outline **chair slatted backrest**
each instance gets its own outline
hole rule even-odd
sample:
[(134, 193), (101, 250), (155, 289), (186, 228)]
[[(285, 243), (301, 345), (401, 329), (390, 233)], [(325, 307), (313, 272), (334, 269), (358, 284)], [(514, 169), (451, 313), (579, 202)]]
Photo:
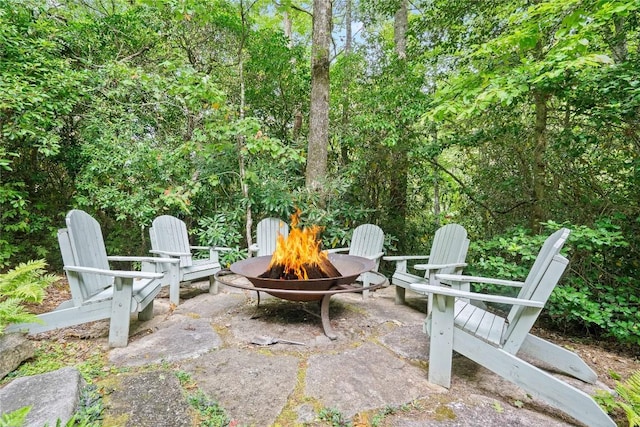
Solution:
[[(470, 242), (467, 236), (467, 232), (465, 228), (458, 224), (448, 224), (439, 228), (434, 235), (428, 262), (430, 264), (447, 264), (465, 261)], [(454, 267), (448, 267), (439, 270), (438, 273), (443, 274), (451, 274), (457, 272), (458, 268)]]
[[(376, 255), (381, 252), (382, 252), (384, 243), (384, 232), (379, 226), (372, 224), (362, 224), (354, 229), (349, 249), (349, 255), (366, 257)], [(376, 262), (376, 270), (377, 270), (379, 259)]]
[(258, 246), (257, 256), (261, 256), (272, 255), (275, 250), (278, 237), (280, 234), (285, 240), (288, 236), (289, 232), (289, 225), (285, 222), (277, 218), (265, 218), (259, 222), (256, 228), (256, 242)]
[[(569, 235), (570, 230), (563, 228), (548, 237), (540, 250), (532, 267), (518, 295), (519, 299), (531, 300), (546, 303), (553, 290), (561, 278), (568, 264), (568, 260), (559, 254)], [(542, 309), (519, 306), (512, 307), (507, 318), (508, 324), (507, 330), (503, 337), (503, 348), (508, 351), (517, 351), (528, 332), (534, 324)]]
[[(59, 231), (58, 236), (62, 255), (65, 266), (76, 266), (96, 268), (106, 270), (110, 269), (100, 225), (93, 217), (81, 210), (74, 209), (69, 212), (66, 217), (67, 228)], [(113, 284), (113, 277), (101, 275), (84, 273), (72, 275), (77, 277), (78, 283), (70, 284), (74, 301), (76, 304), (89, 298)], [(73, 288), (77, 287), (74, 295)], [(70, 282), (75, 281), (70, 278)], [(80, 292), (81, 296), (76, 294)]]
[(153, 250), (184, 253), (185, 255), (180, 257), (180, 267), (187, 267), (193, 265), (191, 250), (188, 233), (186, 225), (182, 220), (170, 215), (163, 215), (155, 218), (152, 223), (150, 234), (151, 245)]

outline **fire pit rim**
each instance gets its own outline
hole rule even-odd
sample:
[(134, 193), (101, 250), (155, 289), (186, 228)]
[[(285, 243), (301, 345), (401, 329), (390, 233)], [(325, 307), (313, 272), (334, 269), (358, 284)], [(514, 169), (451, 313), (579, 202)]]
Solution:
[[(229, 267), (230, 271), (234, 273), (245, 277), (257, 286), (253, 279), (261, 283), (269, 283), (273, 282), (277, 283), (286, 282), (293, 283), (297, 282), (306, 283), (312, 283), (333, 282), (337, 280), (342, 284), (351, 282), (361, 274), (375, 269), (375, 261), (368, 258), (358, 256), (341, 254), (329, 253), (328, 258), (343, 276), (311, 279), (297, 279), (293, 280), (260, 278), (258, 276), (266, 271), (271, 259), (271, 255), (262, 256), (249, 258), (235, 262)], [(264, 264), (264, 267), (258, 267), (259, 274), (252, 274), (246, 270), (248, 265), (251, 269), (257, 269), (256, 265)], [(357, 268), (359, 264), (359, 269), (345, 271), (345, 266)]]
[(250, 258), (233, 263), (228, 269), (233, 273), (244, 277), (252, 283), (254, 287), (269, 293), (269, 290), (278, 291), (288, 291), (284, 294), (277, 292), (279, 297), (291, 300), (318, 300), (322, 298), (322, 293), (341, 285), (352, 284), (358, 276), (375, 268), (375, 261), (363, 257), (340, 254), (329, 254), (329, 259), (342, 275), (337, 277), (310, 279), (301, 279), (293, 280), (262, 278), (258, 276), (267, 270), (272, 256), (265, 256)]

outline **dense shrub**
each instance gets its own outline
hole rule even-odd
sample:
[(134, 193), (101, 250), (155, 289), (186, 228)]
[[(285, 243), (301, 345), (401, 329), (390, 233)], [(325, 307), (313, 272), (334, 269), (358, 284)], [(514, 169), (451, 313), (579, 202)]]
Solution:
[(555, 327), (578, 333), (588, 333), (603, 337), (612, 337), (620, 342), (635, 345), (640, 344), (640, 313), (638, 309), (640, 301), (640, 284), (625, 269), (630, 264), (628, 258), (633, 257), (629, 243), (618, 227), (608, 220), (601, 220), (591, 227), (549, 222), (543, 224), (548, 231), (540, 235), (533, 235), (525, 228), (515, 228), (486, 241), (478, 240), (472, 242), (468, 260), (470, 274), (516, 280), (524, 280), (545, 238), (563, 225), (572, 231), (563, 252), (570, 260), (570, 265), (559, 285), (555, 289), (545, 309), (544, 315)]

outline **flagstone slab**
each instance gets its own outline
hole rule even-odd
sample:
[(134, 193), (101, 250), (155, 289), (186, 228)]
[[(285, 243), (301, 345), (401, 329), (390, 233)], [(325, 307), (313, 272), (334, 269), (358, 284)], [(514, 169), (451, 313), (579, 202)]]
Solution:
[(75, 368), (67, 367), (58, 370), (42, 374), (17, 378), (0, 390), (0, 415), (6, 414), (27, 406), (31, 407), (24, 424), (25, 427), (56, 426), (58, 421), (64, 426), (71, 418), (75, 412), (79, 401), (80, 393), (84, 383), (79, 371)]

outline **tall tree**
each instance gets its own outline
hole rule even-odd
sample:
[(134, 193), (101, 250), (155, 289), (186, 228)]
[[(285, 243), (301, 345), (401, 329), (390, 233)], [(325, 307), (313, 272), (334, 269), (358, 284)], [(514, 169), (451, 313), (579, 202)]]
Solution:
[(313, 7), (313, 21), (311, 67), (311, 99), (306, 177), (306, 187), (315, 190), (321, 189), (322, 181), (326, 178), (329, 136), (329, 97), (330, 81), (329, 77), (330, 63), (332, 4), (331, 0), (314, 0)]
[[(553, 191), (561, 173), (553, 159), (562, 154), (558, 151), (557, 103), (567, 88), (579, 85), (578, 75), (612, 63), (596, 30), (608, 19), (598, 18), (598, 10), (609, 9), (609, 19), (629, 6), (600, 3), (596, 5), (584, 1), (545, 0), (522, 8), (519, 2), (504, 2), (494, 5), (481, 3), (471, 4), (467, 10), (450, 10), (450, 1), (434, 2), (450, 13), (457, 12), (458, 27), (444, 21), (439, 29), (430, 28), (430, 34), (445, 33), (452, 43), (452, 54), (456, 43), (468, 51), (449, 56), (449, 75), (446, 83), (439, 85), (432, 108), (427, 117), (441, 123), (439, 145), (458, 144), (472, 150), (483, 150), (482, 157), (490, 151), (504, 157), (501, 179), (486, 175), (494, 190), (500, 189), (505, 192), (504, 203), (499, 197), (485, 206), (494, 210), (486, 218), (495, 218), (495, 212), (518, 214), (530, 228), (537, 230), (541, 221), (547, 220), (561, 200), (557, 200), (558, 191)], [(487, 163), (483, 171), (492, 168), (492, 163)], [(460, 131), (468, 126), (473, 132)], [(505, 155), (505, 150), (511, 151), (512, 155)], [(500, 141), (502, 153), (497, 150)]]
[[(409, 159), (410, 133), (403, 123), (398, 121), (399, 128), (398, 133), (399, 137), (391, 151), (391, 162), (394, 166), (395, 171), (390, 177), (390, 203), (394, 208), (393, 214), (390, 215), (392, 231), (399, 239), (402, 245), (405, 240), (405, 226), (407, 211), (407, 184), (409, 177)], [(401, 0), (400, 5), (394, 16), (394, 44), (397, 57), (399, 73), (398, 77), (401, 81), (406, 78), (407, 68), (407, 39), (408, 19), (407, 0)]]

